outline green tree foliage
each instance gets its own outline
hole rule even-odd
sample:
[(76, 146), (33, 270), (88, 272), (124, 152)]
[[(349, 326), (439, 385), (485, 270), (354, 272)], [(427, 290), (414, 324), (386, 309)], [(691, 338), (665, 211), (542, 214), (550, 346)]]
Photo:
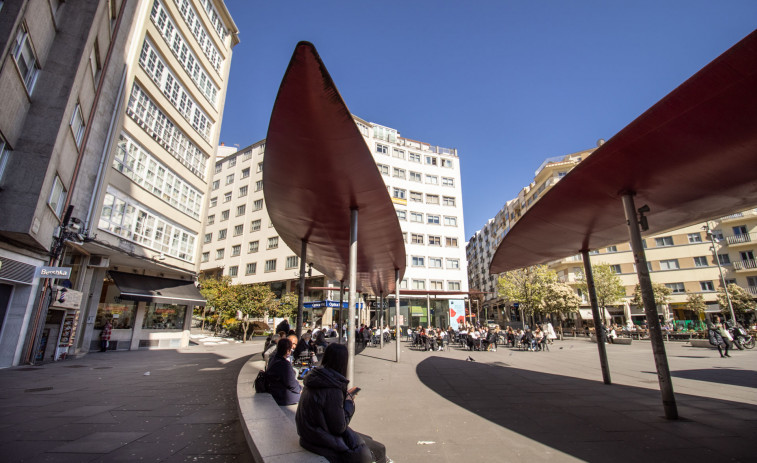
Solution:
[(291, 319), (297, 312), (299, 296), (294, 293), (286, 293), (272, 305), (269, 315), (275, 317)]
[[(672, 294), (672, 290), (663, 284), (656, 283), (652, 283), (655, 304), (658, 309), (664, 306), (669, 300), (670, 295)], [(644, 309), (643, 301), (639, 283), (635, 287), (631, 303), (637, 305), (640, 309)]]
[(557, 282), (557, 277), (556, 273), (545, 265), (539, 265), (507, 272), (498, 279), (498, 290), (499, 296), (510, 302), (518, 302), (525, 315), (533, 317), (534, 313), (539, 311), (543, 306), (543, 302), (549, 286)]
[(204, 278), (200, 280), (200, 293), (206, 298), (208, 306), (214, 308), (217, 316), (216, 327), (220, 323), (228, 329), (239, 324), (243, 330), (242, 341), (246, 342), (248, 329), (254, 318), (264, 317), (267, 311), (271, 309), (274, 305), (275, 296), (268, 285), (251, 285), (231, 284), (231, 280), (227, 275), (219, 278)]
[(570, 286), (561, 282), (556, 282), (547, 287), (542, 303), (542, 311), (550, 315), (554, 314), (559, 315), (560, 325), (562, 327), (562, 320), (566, 313), (577, 312), (581, 302), (581, 300)]
[[(624, 286), (619, 276), (613, 270), (611, 264), (600, 263), (592, 266), (592, 272), (597, 300), (598, 307), (604, 310), (608, 305), (612, 305), (621, 302), (626, 295)], [(582, 273), (578, 280), (581, 291), (588, 296), (588, 287), (585, 277)]]
[(698, 314), (702, 314), (705, 312), (706, 306), (705, 300), (701, 294), (689, 294), (687, 297), (687, 309), (693, 311)]
[[(755, 302), (750, 294), (743, 288), (735, 284), (730, 284), (727, 286), (733, 307), (734, 313), (738, 315), (744, 315), (748, 311), (755, 309)], [(721, 286), (718, 292), (718, 302), (723, 312), (726, 313), (730, 312), (725, 292)]]
[(234, 285), (235, 290), (234, 309), (238, 314), (241, 314), (241, 322), (243, 333), (242, 341), (246, 343), (247, 334), (250, 324), (254, 321), (251, 319), (264, 317), (269, 310), (275, 305), (275, 295), (268, 285), (258, 284), (253, 285)]

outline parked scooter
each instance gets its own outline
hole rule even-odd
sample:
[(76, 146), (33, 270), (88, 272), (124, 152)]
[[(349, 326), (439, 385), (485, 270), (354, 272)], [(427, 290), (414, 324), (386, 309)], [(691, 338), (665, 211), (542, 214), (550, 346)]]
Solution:
[(727, 328), (733, 339), (733, 343), (739, 350), (750, 349), (755, 348), (755, 341), (754, 337), (749, 334), (740, 324), (736, 323), (729, 319), (726, 323)]

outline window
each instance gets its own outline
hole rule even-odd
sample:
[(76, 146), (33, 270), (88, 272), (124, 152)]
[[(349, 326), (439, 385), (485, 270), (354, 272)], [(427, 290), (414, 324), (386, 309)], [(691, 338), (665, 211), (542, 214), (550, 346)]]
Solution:
[(460, 268), (460, 264), (459, 259), (447, 259), (447, 268), (450, 269), (458, 269)]
[(212, 184), (212, 190), (216, 190), (219, 189), (220, 185), (220, 180), (214, 180)]
[(299, 264), (299, 258), (296, 256), (290, 256), (286, 258), (285, 266), (287, 270), (288, 269), (297, 268)]
[(233, 278), (238, 276), (238, 266), (230, 266), (229, 269), (228, 275)]
[(407, 232), (402, 232), (403, 240), (404, 243), (407, 243)]
[(257, 240), (255, 241), (250, 241), (248, 244), (248, 253), (253, 253), (258, 252), (259, 248), (259, 241)]
[(234, 228), (234, 236), (238, 236), (242, 234), (243, 232), (243, 225), (239, 224), (241, 225), (235, 225)]
[(255, 186), (255, 191), (257, 192), (263, 190), (263, 181), (261, 180), (257, 180)]
[(436, 166), (438, 161), (436, 157), (430, 156), (425, 156), (425, 164), (430, 165), (432, 165)]
[(245, 204), (237, 206), (236, 217), (241, 216), (245, 214), (246, 206)]
[(257, 211), (262, 209), (263, 207), (263, 199), (258, 199), (260, 200), (255, 200), (253, 204), (253, 211)]
[(232, 183), (233, 183), (234, 179), (234, 174), (228, 174), (226, 178), (225, 184), (228, 185)]
[(607, 253), (613, 253), (618, 252), (617, 247), (618, 246), (610, 246), (608, 247), (607, 248)]
[(408, 289), (408, 281), (407, 279), (403, 279), (400, 283), (400, 289)]
[(210, 243), (212, 240), (212, 233), (206, 233), (204, 236), (204, 243)]
[(0, 136), (0, 181), (2, 180), (5, 169), (7, 165), (8, 160), (10, 156), (10, 150), (6, 142), (2, 136)]
[(694, 261), (695, 267), (707, 267), (708, 265), (708, 258), (705, 256), (697, 256), (699, 257), (694, 257)]
[(263, 172), (263, 162), (261, 162), (257, 164), (257, 168), (256, 172), (258, 173)]
[(415, 162), (419, 163), (421, 162), (421, 158), (420, 154), (410, 152), (408, 155), (408, 160), (412, 162)]
[(456, 198), (452, 197), (444, 196), (443, 199), (443, 204), (444, 206), (448, 206), (455, 207), (456, 205)]
[(267, 248), (268, 249), (276, 249), (278, 246), (279, 237), (270, 237), (269, 239), (268, 237)]
[(217, 174), (221, 172), (223, 167), (221, 163), (219, 163), (215, 165), (214, 173), (215, 172)]
[(406, 190), (398, 188), (394, 187), (396, 188), (393, 188), (393, 197), (399, 199), (406, 199)]
[(727, 254), (718, 254), (718, 259), (720, 264), (723, 265), (727, 265), (731, 263), (730, 259), (729, 254), (725, 253)]
[(410, 191), (410, 198), (409, 198), (411, 202), (422, 202), (423, 200), (423, 194), (419, 192)]
[(443, 281), (433, 280), (431, 280), (429, 286), (430, 290), (441, 291), (444, 289), (443, 286)]
[(425, 261), (424, 257), (418, 256), (412, 256), (411, 259), (411, 265), (415, 267), (424, 267), (425, 265)]
[(243, 197), (247, 195), (248, 193), (248, 186), (245, 185), (245, 186), (239, 188), (238, 198), (239, 197)]
[(262, 219), (252, 220), (250, 230), (253, 231), (259, 231), (261, 228), (261, 220)]
[(441, 258), (429, 257), (428, 261), (429, 265), (428, 264), (429, 268), (442, 268), (443, 266), (443, 259)]
[(234, 158), (229, 159), (228, 163), (228, 167), (234, 167), (236, 165), (236, 161), (237, 161), (236, 157), (232, 157)]
[(62, 216), (63, 209), (65, 201), (66, 201), (67, 191), (63, 183), (58, 175), (56, 175), (54, 181), (50, 196), (48, 202), (48, 204), (59, 218)]
[(216, 197), (214, 197), (210, 199), (209, 204), (209, 208), (216, 207), (217, 205), (218, 198)]
[(410, 220), (411, 222), (415, 222), (422, 223), (423, 221), (423, 213), (411, 212), (410, 213)]
[(395, 168), (397, 167), (393, 168), (393, 177), (398, 178), (405, 179), (406, 177), (406, 173), (405, 169)]
[(748, 276), (747, 279), (747, 285), (751, 288), (757, 287), (757, 277), (753, 276)]
[(397, 213), (398, 220), (402, 221), (406, 221), (407, 217), (407, 215), (406, 211), (396, 210), (396, 215)]
[(448, 284), (448, 290), (451, 291), (460, 291), (461, 289), (461, 285), (459, 281), (449, 281)]
[(702, 241), (701, 234), (698, 232), (694, 233), (687, 234), (688, 238), (688, 242), (691, 243), (701, 243)]
[(244, 179), (249, 177), (250, 175), (250, 168), (248, 167), (249, 168), (244, 168), (241, 172), (241, 179)]
[(409, 174), (409, 179), (410, 181), (421, 182), (422, 180), (422, 174), (418, 172), (410, 171)]
[(228, 192), (224, 194), (224, 203), (230, 202), (232, 198), (232, 193), (230, 192)]
[[(90, 55), (90, 67), (92, 74), (95, 87), (97, 89), (98, 82), (100, 75), (101, 68), (101, 63), (99, 53), (99, 44), (96, 38)], [(0, 1), (0, 9), (2, 3)]]
[(455, 217), (449, 216), (445, 216), (444, 219), (444, 225), (446, 226), (450, 226), (457, 227), (457, 218)]
[(439, 196), (437, 195), (426, 194), (426, 202), (427, 204), (431, 204), (438, 205), (439, 203)]
[(225, 221), (229, 219), (230, 213), (230, 211), (228, 210), (223, 210), (221, 214), (221, 221)]
[(427, 214), (427, 222), (428, 224), (432, 224), (439, 225), (440, 223), (440, 216), (438, 215)]
[(452, 168), (453, 166), (452, 160), (442, 158), (441, 161), (441, 166), (443, 167)]
[(435, 185), (438, 184), (438, 176), (426, 175), (426, 184), (431, 184)]
[(203, 252), (201, 256), (201, 261), (204, 262), (208, 262), (209, 260), (209, 252)]
[(616, 265), (610, 265), (610, 269), (611, 269), (613, 273), (618, 274), (622, 273), (621, 270), (621, 266), (618, 264), (614, 264)]
[(418, 244), (423, 245), (424, 243), (424, 235), (422, 234), (417, 234), (413, 233), (412, 235), (411, 233), (411, 240), (410, 244)]
[(232, 257), (235, 257), (240, 255), (241, 253), (241, 245), (233, 245), (232, 248), (232, 254), (231, 252)]
[(266, 260), (265, 263), (265, 272), (271, 272), (276, 271), (276, 259), (272, 259), (270, 260)]
[(256, 263), (247, 263), (246, 265), (245, 274), (248, 275), (255, 274), (256, 272)]
[(76, 146), (80, 148), (83, 137), (85, 130), (85, 125), (82, 112), (81, 107), (78, 102), (73, 112), (72, 118), (70, 122), (70, 126), (74, 137)]
[(660, 269), (663, 270), (675, 270), (680, 268), (679, 264), (677, 259), (670, 259), (668, 260), (661, 260), (660, 263)]
[(715, 291), (714, 286), (712, 281), (700, 281), (700, 286), (702, 291)]
[(39, 68), (30, 38), (25, 26), (21, 25), (17, 33), (12, 53), (26, 87), (27, 91), (31, 94), (39, 72)]
[(428, 245), (433, 246), (441, 246), (441, 237), (439, 236), (435, 236), (429, 235), (428, 238)]
[(405, 159), (405, 151), (395, 148), (393, 148), (393, 157), (395, 157), (401, 159)]
[(227, 229), (222, 229), (218, 231), (218, 240), (222, 240), (226, 239), (227, 233)]
[(747, 235), (748, 233), (747, 227), (744, 225), (740, 225), (738, 226), (731, 227), (734, 235), (735, 236)]
[(382, 175), (389, 175), (389, 166), (381, 164), (377, 164), (377, 167), (379, 171)]
[(655, 242), (657, 247), (669, 246), (673, 246), (673, 241), (672, 237), (668, 236), (667, 237), (663, 237), (655, 238)]
[(210, 225), (214, 224), (215, 220), (215, 214), (210, 214), (212, 215), (208, 215), (207, 220), (207, 224)]
[(224, 249), (217, 249), (216, 252), (216, 260), (223, 259), (224, 255)]
[(683, 283), (666, 283), (665, 286), (672, 290), (673, 295), (674, 294), (681, 294), (685, 293), (685, 287)]
[(425, 280), (418, 280), (414, 279), (413, 281), (412, 279), (412, 289), (417, 290), (424, 290), (426, 289)]
[(446, 237), (445, 239), (445, 243), (446, 247), (458, 247), (458, 239), (453, 237)]
[(388, 147), (384, 145), (380, 144), (377, 144), (376, 147), (376, 153), (383, 154), (388, 154)]
[(454, 187), (454, 178), (446, 177), (442, 177), (442, 186)]

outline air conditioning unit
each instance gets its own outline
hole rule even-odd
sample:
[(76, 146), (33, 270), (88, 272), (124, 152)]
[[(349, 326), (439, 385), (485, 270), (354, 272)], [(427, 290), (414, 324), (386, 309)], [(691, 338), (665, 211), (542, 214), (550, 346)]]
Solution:
[(88, 267), (103, 268), (108, 268), (110, 265), (110, 261), (108, 257), (104, 256), (90, 256), (89, 260)]

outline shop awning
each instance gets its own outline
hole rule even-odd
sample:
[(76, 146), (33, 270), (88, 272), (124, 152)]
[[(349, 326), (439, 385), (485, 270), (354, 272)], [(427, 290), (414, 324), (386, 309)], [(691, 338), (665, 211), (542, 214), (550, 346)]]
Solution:
[(109, 273), (119, 290), (121, 299), (168, 304), (195, 305), (204, 305), (206, 301), (198, 290), (193, 281), (181, 280), (130, 274), (121, 272), (111, 271)]

